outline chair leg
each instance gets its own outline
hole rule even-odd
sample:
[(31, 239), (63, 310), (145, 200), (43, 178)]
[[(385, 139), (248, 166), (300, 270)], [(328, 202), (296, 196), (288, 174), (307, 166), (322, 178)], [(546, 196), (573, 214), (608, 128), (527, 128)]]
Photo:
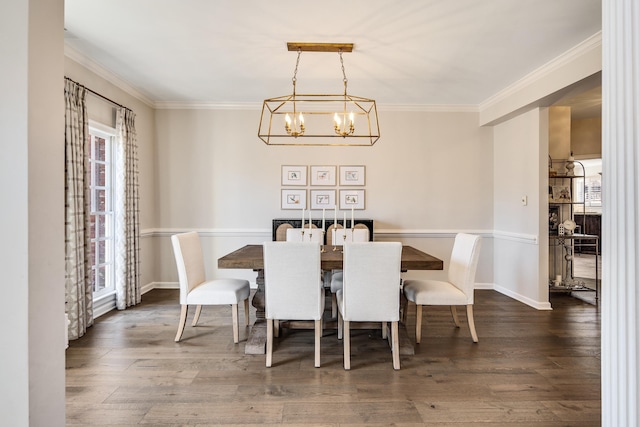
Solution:
[(382, 328), (382, 339), (387, 339), (387, 322), (382, 322), (381, 326)]
[(419, 344), (421, 340), (422, 326), (422, 305), (416, 304), (416, 343)]
[(391, 322), (392, 349), (393, 367), (396, 371), (400, 369), (399, 348), (399, 338), (398, 321)]
[(202, 305), (197, 305), (196, 307), (196, 311), (192, 322), (192, 326), (195, 327), (199, 319), (202, 309)]
[(239, 340), (239, 331), (238, 310), (238, 305), (236, 304), (232, 304), (232, 309), (233, 331), (233, 335), (234, 343), (238, 344)]
[(315, 320), (315, 360), (314, 367), (319, 368), (321, 364), (320, 359), (320, 351), (322, 331), (322, 321), (321, 319), (319, 320)]
[(267, 319), (267, 332), (266, 355), (266, 367), (271, 367), (272, 365), (273, 342), (274, 337), (273, 336), (273, 319)]
[(343, 331), (344, 327), (343, 322), (344, 324), (343, 319), (340, 312), (338, 312), (337, 330), (338, 340), (343, 339)]
[(245, 326), (249, 326), (250, 322), (249, 315), (250, 317), (249, 310), (249, 300), (248, 298), (244, 300), (244, 304), (245, 320)]
[(453, 319), (454, 322), (456, 327), (458, 328), (460, 327), (459, 318), (458, 318), (456, 306), (451, 305), (450, 308)]
[(470, 331), (474, 344), (475, 343), (479, 342), (478, 341), (473, 314), (473, 304), (468, 304), (467, 307), (467, 318)]
[(188, 309), (188, 305), (187, 304), (183, 304), (182, 306), (181, 304), (181, 313), (178, 328), (177, 333), (174, 340), (175, 342), (179, 342), (183, 333), (185, 327)]
[(337, 300), (336, 295), (337, 294), (333, 293), (331, 295), (332, 302), (331, 309), (331, 314), (332, 318), (335, 318), (337, 315)]
[(275, 319), (273, 320), (274, 326), (274, 335), (276, 338), (280, 336), (280, 327), (279, 320)]
[(344, 329), (343, 336), (344, 336), (343, 340), (344, 354), (344, 370), (350, 370), (350, 321), (343, 321)]

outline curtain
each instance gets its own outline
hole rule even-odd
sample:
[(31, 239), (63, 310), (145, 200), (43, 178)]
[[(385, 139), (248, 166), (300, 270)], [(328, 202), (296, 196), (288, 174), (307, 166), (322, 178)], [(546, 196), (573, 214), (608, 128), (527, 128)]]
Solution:
[(138, 158), (135, 125), (135, 114), (131, 110), (119, 107), (116, 113), (116, 164), (115, 201), (116, 205), (115, 224), (115, 247), (116, 259), (115, 268), (116, 308), (121, 310), (141, 302), (141, 296), (139, 270), (139, 254), (140, 250), (139, 233)]
[(88, 327), (93, 324), (93, 296), (91, 266), (90, 237), (88, 231), (90, 227), (90, 216), (88, 174), (88, 157), (86, 152), (89, 135), (88, 128), (88, 120), (85, 102), (86, 88), (65, 78), (65, 277), (66, 309), (70, 322), (68, 329), (70, 339), (76, 339), (84, 335)]

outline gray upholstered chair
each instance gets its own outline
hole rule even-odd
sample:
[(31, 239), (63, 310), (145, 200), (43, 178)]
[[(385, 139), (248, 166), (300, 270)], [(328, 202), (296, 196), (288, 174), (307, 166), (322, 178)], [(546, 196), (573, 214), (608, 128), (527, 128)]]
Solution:
[(313, 320), (315, 332), (315, 367), (320, 367), (320, 340), (322, 333), (322, 317), (324, 310), (324, 290), (321, 278), (321, 269), (320, 246), (319, 242), (265, 242), (263, 246), (264, 254), (265, 306), (265, 316), (267, 323), (267, 339), (266, 366), (271, 367), (272, 363), (274, 332), (274, 322), (281, 320)]
[(184, 331), (189, 305), (196, 305), (196, 311), (193, 319), (192, 326), (196, 326), (202, 309), (202, 305), (231, 305), (232, 309), (234, 343), (238, 343), (239, 339), (238, 324), (238, 303), (244, 300), (245, 316), (245, 324), (249, 326), (249, 303), (250, 285), (247, 280), (229, 278), (210, 280), (206, 280), (204, 262), (200, 240), (197, 232), (190, 232), (171, 236), (172, 243), (177, 267), (180, 286), (180, 293), (181, 315), (175, 341), (179, 342)]
[(439, 305), (450, 306), (453, 319), (456, 327), (460, 327), (456, 309), (457, 305), (465, 305), (467, 309), (467, 321), (473, 342), (478, 342), (473, 315), (474, 294), (475, 276), (479, 257), (480, 237), (476, 235), (458, 233), (455, 239), (448, 270), (448, 281), (428, 280), (404, 280), (403, 292), (407, 300), (416, 304), (416, 342), (420, 343), (421, 337), (422, 315), (422, 306), (427, 305)]
[(391, 335), (393, 362), (394, 369), (400, 369), (398, 329), (400, 301), (400, 280), (402, 245), (398, 242), (380, 242), (350, 243), (346, 242), (343, 248), (343, 288), (337, 291), (338, 319), (338, 335), (343, 335), (344, 355), (344, 370), (350, 370), (350, 322), (383, 322), (383, 336), (386, 336), (386, 322), (391, 322)]

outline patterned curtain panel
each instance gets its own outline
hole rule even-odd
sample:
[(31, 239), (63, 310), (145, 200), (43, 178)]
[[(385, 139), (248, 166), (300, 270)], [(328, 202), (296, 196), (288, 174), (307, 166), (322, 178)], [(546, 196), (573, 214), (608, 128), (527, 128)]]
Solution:
[(70, 322), (68, 330), (70, 339), (76, 339), (84, 335), (88, 327), (93, 324), (93, 293), (91, 279), (91, 261), (89, 227), (90, 216), (88, 174), (88, 157), (86, 153), (89, 135), (88, 128), (88, 120), (85, 103), (86, 88), (66, 79), (65, 84), (65, 243), (65, 264), (66, 309)]
[(115, 250), (116, 272), (115, 276), (116, 298), (116, 307), (121, 310), (141, 302), (139, 271), (139, 260), (140, 244), (138, 180), (138, 161), (135, 125), (135, 115), (131, 110), (124, 108), (118, 108), (116, 119), (116, 178), (115, 189), (116, 217), (115, 224), (116, 246)]

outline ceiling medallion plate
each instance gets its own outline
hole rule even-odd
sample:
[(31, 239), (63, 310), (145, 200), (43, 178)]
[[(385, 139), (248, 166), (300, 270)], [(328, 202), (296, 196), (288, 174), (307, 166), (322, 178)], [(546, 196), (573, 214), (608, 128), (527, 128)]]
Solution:
[(354, 43), (316, 43), (294, 42), (288, 42), (287, 45), (288, 51), (294, 51), (323, 52), (353, 52)]

